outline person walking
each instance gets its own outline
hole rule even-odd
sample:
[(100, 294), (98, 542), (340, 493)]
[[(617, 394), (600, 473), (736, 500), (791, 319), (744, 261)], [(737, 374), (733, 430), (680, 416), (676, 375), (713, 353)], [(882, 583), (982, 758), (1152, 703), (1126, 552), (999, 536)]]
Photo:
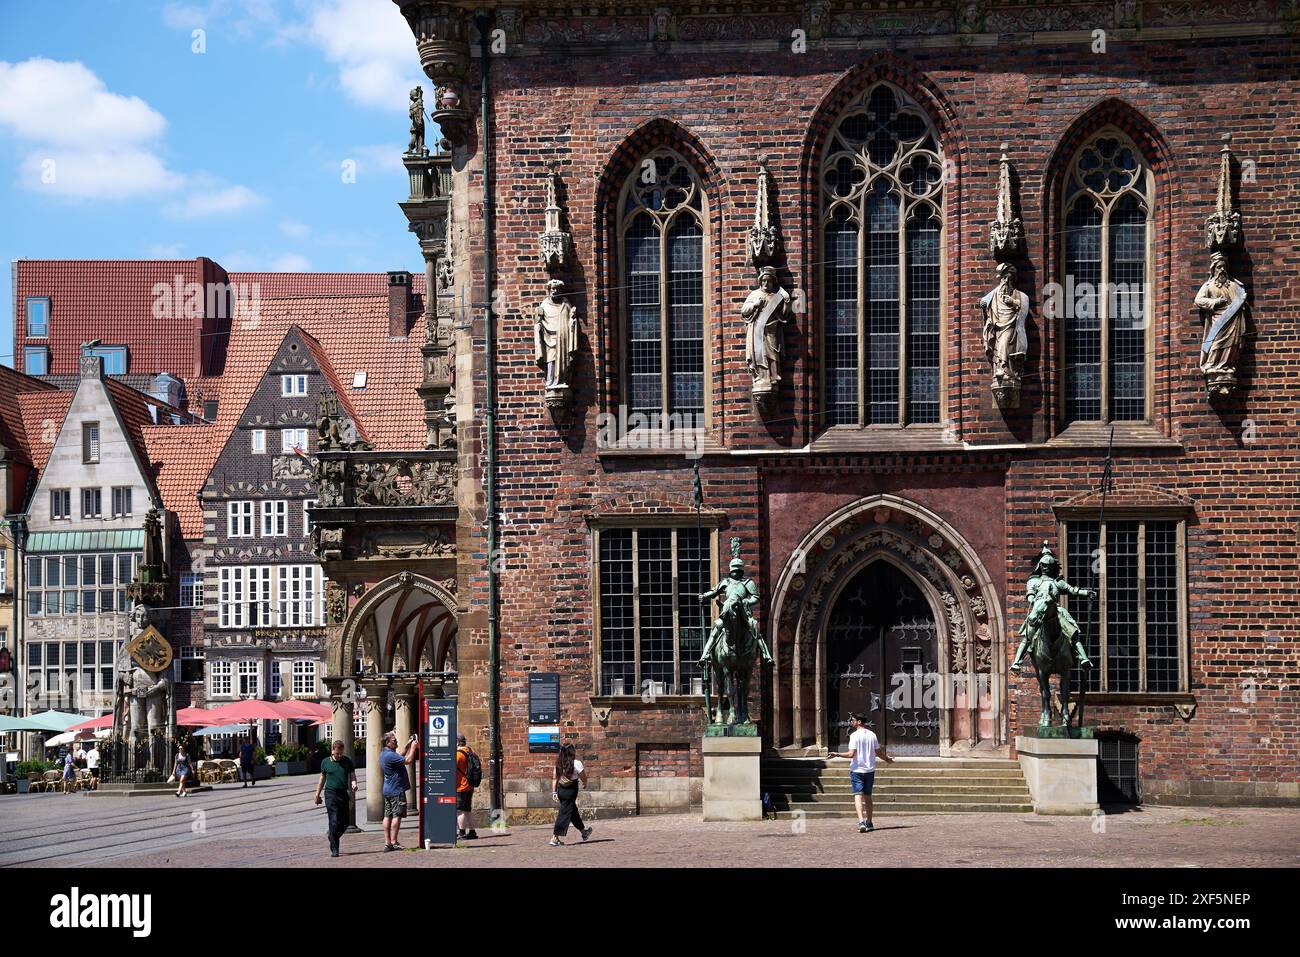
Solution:
[(418, 736), (413, 735), (409, 738), (404, 752), (398, 753), (397, 733), (389, 732), (383, 738), (384, 748), (381, 752), (380, 762), (383, 778), (385, 852), (403, 849), (398, 840), (402, 820), (407, 814), (406, 792), (411, 785), (406, 768), (415, 761), (418, 748)]
[(344, 741), (335, 739), (332, 743), (330, 755), (321, 761), (320, 777), (315, 795), (314, 804), (318, 806), (324, 803), (327, 812), (329, 844), (332, 857), (340, 857), (340, 838), (349, 826), (349, 802), (355, 799), (357, 784), (354, 761), (344, 754)]
[(244, 779), (243, 787), (255, 786), (255, 777), (254, 760), (256, 748), (255, 734), (250, 733), (240, 745), (239, 750), (240, 768)]
[(188, 796), (187, 780), (190, 772), (190, 762), (189, 755), (183, 747), (178, 747), (172, 774), (177, 782), (178, 787), (176, 797), (183, 797)]
[(561, 747), (557, 757), (553, 779), (553, 798), (559, 806), (551, 840), (547, 846), (561, 846), (571, 824), (579, 831), (584, 842), (591, 837), (592, 827), (585, 827), (576, 804), (580, 788), (586, 784), (587, 776), (583, 763), (576, 758), (576, 748), (571, 744), (566, 744)]
[(71, 794), (75, 788), (75, 761), (71, 750), (64, 752), (62, 785), (64, 794)]
[(92, 743), (92, 747), (86, 754), (87, 767), (90, 774), (92, 789), (97, 789), (99, 781), (101, 755), (98, 748), (97, 743)]
[(456, 786), (458, 838), (468, 840), (478, 839), (478, 835), (472, 825), (472, 807), (474, 791), (482, 779), (482, 765), (477, 755), (468, 745), (466, 736), (458, 733), (457, 738), (456, 769), (457, 781)]
[(858, 819), (859, 833), (868, 833), (875, 829), (872, 820), (872, 792), (874, 783), (875, 761), (877, 755), (890, 764), (894, 759), (888, 755), (873, 731), (866, 727), (865, 718), (860, 714), (850, 714), (851, 722), (854, 729), (849, 740), (850, 751), (842, 752), (830, 752), (829, 757), (850, 758), (850, 775)]

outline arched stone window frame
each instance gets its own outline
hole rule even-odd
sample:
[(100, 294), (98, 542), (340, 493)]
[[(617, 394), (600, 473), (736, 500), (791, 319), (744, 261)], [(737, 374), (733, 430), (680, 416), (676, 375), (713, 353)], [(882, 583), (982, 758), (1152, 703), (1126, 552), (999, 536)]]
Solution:
[[(822, 148), (817, 175), (817, 283), (821, 321), (820, 405), (826, 427), (859, 430), (941, 429), (950, 412), (947, 384), (948, 332), (948, 162), (944, 155), (942, 134), (929, 110), (900, 86), (884, 79), (867, 84), (836, 116)], [(866, 370), (868, 328), (864, 225), (868, 195), (878, 183), (899, 202), (897, 222), (898, 342), (898, 414), (892, 421), (870, 422), (869, 376)], [(856, 410), (849, 421), (836, 421), (828, 372), (833, 371), (831, 296), (827, 265), (831, 258), (826, 229), (837, 214), (858, 226), (855, 266)], [(908, 232), (926, 212), (937, 221), (934, 298), (937, 304), (937, 327), (931, 335), (937, 351), (934, 361), (936, 414), (919, 415), (912, 405), (909, 384), (909, 323), (914, 299), (910, 296)], [(864, 139), (858, 150), (841, 133), (847, 120), (866, 115), (878, 90), (888, 90), (900, 105), (898, 113), (920, 120), (921, 133), (905, 141), (886, 164), (874, 162)], [(847, 193), (841, 194), (827, 181), (835, 165), (851, 162), (861, 177)], [(915, 173), (922, 161), (927, 176), (923, 181)]]
[[(1154, 423), (1154, 323), (1157, 293), (1155, 271), (1157, 180), (1151, 161), (1131, 136), (1117, 126), (1108, 124), (1092, 132), (1074, 151), (1065, 168), (1060, 189), (1060, 242), (1057, 263), (1062, 312), (1056, 319), (1059, 339), (1059, 366), (1058, 407), (1062, 425), (1128, 423), (1147, 425)], [(1135, 205), (1143, 212), (1143, 249), (1140, 261), (1143, 279), (1142, 314), (1142, 415), (1116, 418), (1112, 390), (1115, 362), (1112, 329), (1120, 317), (1111, 315), (1118, 308), (1130, 308), (1131, 298), (1109, 295), (1110, 284), (1116, 281), (1113, 259), (1118, 213)], [(1078, 305), (1077, 288), (1081, 282), (1094, 282), (1092, 275), (1080, 280), (1071, 263), (1071, 215), (1090, 202), (1098, 209), (1098, 291), (1093, 307), (1098, 312), (1099, 346), (1098, 416), (1088, 416), (1075, 412), (1071, 404), (1078, 401), (1072, 383), (1071, 328)], [(1127, 151), (1134, 159), (1134, 168), (1125, 172), (1123, 163), (1110, 162)], [(1117, 149), (1105, 157), (1099, 145), (1112, 140)], [(1100, 158), (1102, 167), (1084, 166), (1090, 156)]]
[[(623, 183), (615, 211), (615, 281), (618, 294), (618, 402), (631, 413), (641, 409), (633, 406), (632, 382), (633, 372), (632, 344), (634, 293), (630, 279), (627, 239), (630, 231), (643, 220), (652, 223), (658, 234), (658, 321), (660, 352), (659, 426), (654, 431), (663, 432), (680, 429), (707, 430), (713, 419), (712, 381), (713, 377), (714, 293), (712, 216), (711, 199), (699, 168), (672, 146), (659, 145), (640, 154)], [(686, 423), (673, 417), (683, 412), (672, 400), (672, 334), (671, 325), (672, 281), (670, 238), (672, 231), (688, 219), (699, 227), (701, 353), (700, 402), (696, 418)], [(676, 188), (683, 194), (674, 202), (654, 208), (653, 194), (661, 187), (660, 178), (668, 183), (667, 192)], [(672, 183), (677, 172), (684, 173), (688, 183)], [(648, 182), (644, 178), (652, 168), (646, 164), (655, 164), (654, 179)]]

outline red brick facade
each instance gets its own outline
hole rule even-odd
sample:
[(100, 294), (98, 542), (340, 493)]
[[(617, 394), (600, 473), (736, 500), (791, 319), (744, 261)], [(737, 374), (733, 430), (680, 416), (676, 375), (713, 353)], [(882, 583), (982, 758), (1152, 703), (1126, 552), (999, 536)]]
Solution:
[[(681, 456), (602, 451), (597, 447), (598, 413), (618, 411), (620, 328), (614, 209), (624, 180), (650, 148), (669, 145), (692, 164), (707, 193), (709, 450), (701, 463), (706, 510), (725, 515), (717, 545), (738, 535), (762, 596), (761, 621), (773, 641), (770, 599), (796, 545), (834, 509), (875, 494), (895, 495), (944, 519), (982, 564), (996, 593), (1008, 658), (1024, 614), (1023, 583), (1044, 539), (1058, 541), (1058, 509), (1096, 485), (1106, 452), (1105, 429), (1066, 431), (1056, 396), (1062, 386), (1057, 328), (1042, 316), (1043, 288), (1059, 271), (1061, 173), (1083, 138), (1113, 125), (1132, 137), (1153, 169), (1151, 419), (1148, 429), (1119, 430), (1114, 465), (1116, 501), (1184, 518), (1188, 689), (1183, 695), (1111, 696), (1088, 708), (1089, 723), (1138, 735), (1142, 788), (1148, 800), (1296, 800), (1300, 722), (1294, 698), (1300, 625), (1294, 579), (1300, 507), (1294, 413), (1300, 395), (1297, 320), (1300, 114), (1293, 91), (1300, 60), (1294, 40), (1269, 12), (1253, 36), (1112, 33), (1105, 54), (1092, 52), (1085, 19), (1063, 40), (1015, 35), (947, 36), (930, 46), (900, 38), (892, 52), (824, 44), (793, 55), (784, 41), (791, 16), (751, 14), (686, 40), (679, 17), (676, 38), (656, 52), (648, 42), (590, 39), (625, 36), (607, 21), (522, 14), (509, 35), (523, 40), (491, 63), (496, 296), (508, 309), (497, 321), (503, 750), (507, 794), (548, 773), (549, 760), (527, 750), (527, 673), (561, 672), (562, 730), (599, 780), (661, 774), (660, 748), (689, 743), (691, 775), (699, 777), (703, 715), (689, 700), (627, 705), (593, 700), (594, 576), (590, 520), (619, 513), (679, 512), (692, 525), (690, 461)], [(952, 169), (945, 193), (944, 428), (914, 438), (869, 431), (834, 437), (821, 426), (817, 171), (826, 132), (845, 102), (880, 79), (897, 85), (928, 110)], [(1203, 325), (1191, 302), (1209, 264), (1202, 225), (1214, 206), (1221, 135), (1255, 177), (1241, 176), (1237, 195), (1245, 240), (1232, 268), (1251, 296), (1250, 331), (1235, 397), (1212, 404), (1196, 364)], [(994, 282), (988, 245), (1002, 144), (1007, 142), (1027, 241), (1017, 285), (1031, 295), (1029, 347), (1019, 410), (1003, 413), (991, 397), (977, 301)], [(774, 214), (784, 248), (776, 263), (784, 287), (804, 290), (808, 307), (787, 334), (786, 374), (775, 410), (761, 416), (750, 395), (739, 307), (754, 284), (746, 243), (761, 155), (770, 157)], [(533, 360), (532, 311), (548, 277), (537, 258), (547, 169), (559, 170), (576, 264), (560, 273), (583, 320), (571, 418), (554, 422), (541, 400), (542, 377)], [(482, 155), (473, 136), (457, 157), (458, 273), (464, 287), (480, 278)], [(1038, 717), (1033, 679), (1013, 679), (1008, 686), (1005, 747)], [(462, 420), (463, 460), (481, 477), (481, 431)], [(484, 402), (480, 317), (475, 316), (474, 402)], [(462, 619), (461, 646), (487, 640), (481, 616)], [(476, 609), (484, 604), (482, 572), (464, 576)], [(588, 46), (544, 45), (545, 35), (587, 38)], [(1148, 24), (1166, 23), (1162, 5), (1144, 4)], [(769, 682), (758, 695), (767, 711), (774, 691)]]

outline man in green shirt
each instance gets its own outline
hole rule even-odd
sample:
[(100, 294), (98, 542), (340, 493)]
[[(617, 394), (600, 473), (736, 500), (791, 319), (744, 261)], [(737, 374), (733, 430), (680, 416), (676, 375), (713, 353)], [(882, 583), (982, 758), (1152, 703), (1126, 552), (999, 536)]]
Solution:
[(328, 829), (331, 857), (340, 857), (339, 838), (349, 825), (348, 801), (355, 798), (357, 784), (354, 761), (344, 754), (344, 742), (335, 739), (332, 743), (331, 755), (322, 761), (320, 778), (314, 802), (318, 806), (322, 804), (322, 794), (328, 817)]

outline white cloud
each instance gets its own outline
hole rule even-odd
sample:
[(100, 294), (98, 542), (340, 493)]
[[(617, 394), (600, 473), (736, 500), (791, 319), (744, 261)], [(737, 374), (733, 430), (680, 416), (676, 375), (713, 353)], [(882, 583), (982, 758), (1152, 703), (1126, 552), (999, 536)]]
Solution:
[(405, 112), (408, 90), (423, 81), (414, 40), (408, 25), (395, 5), (367, 0), (328, 0), (315, 6), (309, 17), (306, 33), (308, 39), (323, 50), (327, 58), (338, 66), (340, 86), (349, 97), (360, 104), (400, 112)]
[(0, 60), (0, 132), (7, 131), (20, 145), (19, 183), (27, 189), (71, 199), (120, 200), (175, 193), (185, 187), (191, 194), (168, 205), (166, 213), (188, 219), (238, 211), (265, 201), (249, 188), (219, 183), (206, 174), (187, 175), (170, 169), (163, 155), (163, 137), (168, 122), (142, 98), (111, 92), (97, 75), (80, 62), (37, 58), (15, 63)]
[(182, 176), (166, 168), (162, 159), (148, 150), (128, 148), (79, 152), (70, 148), (38, 149), (27, 152), (20, 164), (19, 181), (26, 188), (36, 191), (46, 190), (55, 195), (70, 198), (121, 200), (176, 190), (185, 180)]
[(305, 224), (291, 220), (284, 220), (279, 225), (280, 230), (286, 235), (292, 238), (299, 239), (305, 239), (310, 233), (310, 228)]
[(147, 258), (154, 259), (181, 259), (186, 258), (183, 253), (183, 244), (176, 243), (168, 244), (160, 244), (156, 243), (147, 247), (146, 254)]
[(275, 258), (271, 262), (270, 271), (279, 272), (304, 272), (310, 270), (310, 261), (302, 255), (294, 253), (288, 253)]
[(0, 123), (8, 126), (16, 137), (51, 145), (74, 146), (91, 143), (102, 149), (140, 145), (157, 141), (163, 134), (166, 124), (165, 118), (140, 98), (110, 92), (96, 75), (80, 62), (60, 62), (38, 57), (18, 63), (0, 62)]
[(373, 145), (360, 145), (352, 147), (348, 158), (357, 160), (359, 172), (383, 172), (404, 174), (405, 170), (402, 159), (405, 144), (375, 144)]
[(237, 213), (265, 203), (266, 199), (247, 187), (237, 185), (221, 187), (197, 188), (180, 201), (164, 206), (163, 213), (173, 218), (191, 220)]

